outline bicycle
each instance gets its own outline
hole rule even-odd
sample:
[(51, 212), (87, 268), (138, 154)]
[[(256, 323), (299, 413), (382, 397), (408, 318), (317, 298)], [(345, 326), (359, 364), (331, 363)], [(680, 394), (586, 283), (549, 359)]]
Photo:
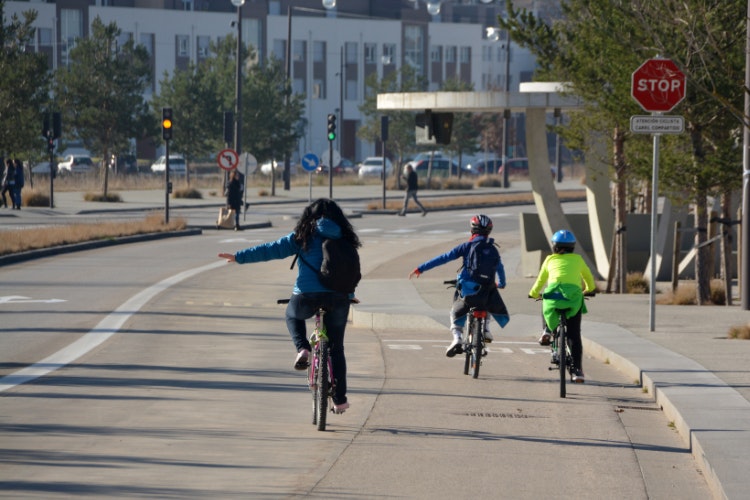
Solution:
[[(329, 406), (331, 412), (335, 413), (334, 406), (332, 400), (336, 385), (330, 355), (329, 341), (323, 319), (326, 312), (324, 307), (320, 307), (314, 316), (315, 326), (309, 338), (311, 346), (310, 359), (307, 372), (308, 386), (312, 394), (312, 424), (317, 426), (317, 431), (325, 431), (326, 427), (327, 414)], [(290, 299), (278, 299), (277, 304), (287, 304)], [(359, 301), (355, 299), (351, 303), (358, 303)]]
[[(558, 325), (552, 333), (550, 364), (557, 365), (548, 367), (548, 371), (558, 370), (560, 377), (560, 398), (566, 398), (566, 370), (572, 382), (575, 368), (568, 340), (567, 329), (567, 314), (569, 308), (565, 308), (556, 308), (555, 311), (558, 316)], [(538, 302), (544, 298), (554, 299), (564, 297), (560, 296), (548, 296), (536, 299)], [(584, 300), (595, 295), (592, 293), (584, 293)]]
[[(467, 314), (468, 318), (468, 323), (467, 330), (462, 347), (465, 356), (464, 369), (463, 373), (467, 376), (471, 370), (472, 379), (478, 378), (482, 357), (486, 356), (487, 352), (485, 346), (485, 342), (484, 333), (486, 328), (487, 312), (479, 307), (471, 307)], [(456, 288), (457, 284), (457, 279), (445, 281), (443, 282), (451, 287)]]

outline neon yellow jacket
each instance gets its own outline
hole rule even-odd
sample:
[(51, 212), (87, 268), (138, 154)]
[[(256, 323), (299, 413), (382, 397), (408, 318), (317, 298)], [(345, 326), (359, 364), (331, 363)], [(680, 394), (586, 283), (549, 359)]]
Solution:
[(556, 328), (558, 319), (555, 309), (568, 309), (566, 316), (571, 317), (579, 312), (586, 313), (586, 308), (582, 293), (595, 291), (596, 286), (592, 272), (579, 254), (568, 253), (566, 254), (553, 254), (547, 257), (543, 263), (536, 281), (529, 292), (529, 296), (540, 297), (544, 287), (544, 296), (543, 313), (550, 330)]

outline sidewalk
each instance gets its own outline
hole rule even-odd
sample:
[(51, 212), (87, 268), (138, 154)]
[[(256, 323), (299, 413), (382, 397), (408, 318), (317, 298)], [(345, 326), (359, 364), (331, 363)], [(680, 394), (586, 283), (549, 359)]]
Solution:
[[(656, 306), (654, 333), (649, 330), (649, 295), (611, 295), (599, 294), (592, 302), (582, 324), (586, 356), (608, 363), (640, 382), (662, 408), (668, 419), (689, 443), (692, 452), (717, 498), (745, 499), (750, 482), (745, 471), (750, 459), (750, 370), (746, 367), (750, 354), (750, 342), (726, 339), (728, 328), (749, 322), (750, 314), (737, 306)], [(355, 308), (352, 317), (355, 326), (379, 329), (410, 325), (415, 328), (447, 328), (447, 314), (442, 304), (416, 287), (414, 282), (404, 279), (408, 272), (384, 275), (380, 272), (366, 275), (357, 292), (363, 302)], [(4, 217), (16, 217), (32, 224), (50, 224), (50, 213), (68, 215), (128, 211), (158, 210), (164, 208), (164, 193), (160, 191), (125, 191), (122, 204), (84, 202), (81, 193), (55, 193), (56, 209), (26, 208), (12, 213), (0, 210), (0, 224)], [(509, 276), (508, 293), (503, 294), (511, 314), (538, 316), (538, 306), (516, 292), (529, 290), (531, 279)], [(348, 203), (381, 199), (382, 191), (372, 186), (333, 186), (334, 199)], [(307, 202), (310, 193), (307, 186), (297, 186), (288, 191), (277, 189), (277, 197), (264, 199), (255, 196), (248, 200), (252, 205)], [(172, 209), (223, 206), (223, 198), (207, 197), (202, 200), (169, 200)], [(461, 194), (454, 191), (420, 191), (421, 199)], [(328, 196), (328, 185), (313, 187), (312, 198)], [(518, 182), (509, 191), (528, 191), (528, 183)], [(390, 190), (386, 195), (388, 199), (401, 199), (404, 193)], [(562, 189), (582, 189), (579, 182), (563, 183)], [(497, 194), (498, 188), (486, 190)]]

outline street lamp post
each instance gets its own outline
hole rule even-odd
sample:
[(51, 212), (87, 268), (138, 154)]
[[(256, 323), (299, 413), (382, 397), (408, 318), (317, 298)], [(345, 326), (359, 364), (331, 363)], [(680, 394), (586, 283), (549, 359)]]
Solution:
[(232, 4), (237, 8), (237, 37), (236, 60), (236, 78), (235, 101), (235, 128), (234, 147), (237, 154), (241, 154), (241, 145), (242, 123), (241, 113), (242, 105), (242, 17), (241, 10), (246, 0), (231, 0)]

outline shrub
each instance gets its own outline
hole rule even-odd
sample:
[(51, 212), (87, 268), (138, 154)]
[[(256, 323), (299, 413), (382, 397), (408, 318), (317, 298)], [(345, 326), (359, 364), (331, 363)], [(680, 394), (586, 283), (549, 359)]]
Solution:
[(634, 272), (632, 273), (628, 273), (626, 277), (626, 289), (627, 293), (638, 294), (643, 294), (649, 292), (649, 285), (648, 280), (645, 279), (642, 273), (638, 272)]
[(443, 189), (447, 189), (468, 190), (473, 189), (474, 185), (473, 183), (464, 179), (460, 179), (456, 177), (449, 177), (442, 182)]
[(50, 201), (49, 196), (43, 193), (39, 190), (35, 188), (36, 189), (22, 191), (22, 205), (33, 207), (49, 207)]
[(104, 193), (96, 193), (88, 192), (84, 194), (84, 201), (103, 202), (122, 202), (122, 199), (118, 193), (114, 193), (110, 192), (105, 195)]
[(476, 183), (475, 183), (477, 187), (503, 187), (503, 180), (501, 176), (495, 175), (483, 175), (477, 179)]
[(728, 338), (733, 339), (737, 339), (750, 340), (750, 323), (746, 324), (747, 325), (737, 326), (731, 327), (728, 333)]
[(719, 305), (726, 305), (726, 295), (724, 287), (724, 281), (717, 279), (715, 279), (710, 281), (710, 287), (709, 298), (712, 304)]
[(202, 194), (199, 190), (189, 187), (185, 187), (187, 188), (183, 188), (176, 190), (173, 194), (173, 198), (178, 199), (203, 199)]

